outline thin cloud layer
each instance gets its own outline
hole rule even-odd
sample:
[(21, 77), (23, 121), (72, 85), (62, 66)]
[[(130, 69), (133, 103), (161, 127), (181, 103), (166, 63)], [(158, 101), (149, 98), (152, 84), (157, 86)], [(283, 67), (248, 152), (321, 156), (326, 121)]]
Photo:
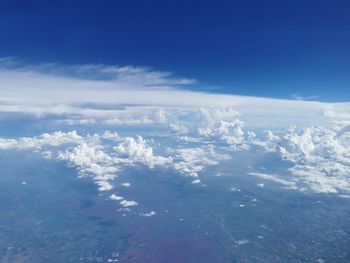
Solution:
[(0, 112), (34, 114), (35, 116), (56, 115), (65, 116), (67, 123), (95, 124), (100, 121), (106, 124), (117, 125), (126, 123), (130, 125), (147, 124), (164, 121), (160, 115), (158, 120), (144, 114), (143, 118), (130, 108), (131, 117), (121, 114), (125, 105), (176, 108), (183, 108), (214, 107), (229, 107), (239, 112), (247, 119), (260, 126), (264, 125), (267, 118), (273, 118), (279, 126), (306, 123), (323, 124), (327, 119), (348, 114), (350, 105), (346, 103), (324, 103), (313, 101), (285, 100), (228, 95), (199, 92), (193, 91), (195, 86), (200, 87), (199, 83), (191, 79), (178, 78), (167, 72), (162, 72), (142, 67), (125, 66), (85, 65), (65, 66), (54, 64), (37, 65), (20, 63), (13, 60), (3, 59), (0, 65)]

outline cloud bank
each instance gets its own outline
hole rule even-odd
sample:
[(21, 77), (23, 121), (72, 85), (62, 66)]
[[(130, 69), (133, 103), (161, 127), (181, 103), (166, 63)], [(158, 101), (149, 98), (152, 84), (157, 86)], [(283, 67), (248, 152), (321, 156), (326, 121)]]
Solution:
[[(38, 116), (50, 114), (62, 115), (66, 114), (73, 116), (73, 119), (66, 119), (67, 123), (81, 122), (83, 124), (95, 124), (94, 118), (101, 119), (106, 124), (120, 124), (127, 123), (131, 125), (144, 124), (164, 121), (160, 115), (157, 120), (145, 114), (141, 118), (135, 111), (130, 110), (134, 115), (128, 117), (119, 113), (127, 105), (138, 106), (179, 108), (218, 107), (229, 107), (240, 113), (249, 120), (258, 120), (259, 125), (263, 125), (266, 118), (272, 118), (283, 125), (310, 122), (317, 124), (322, 123), (329, 118), (342, 118), (350, 112), (350, 103), (323, 103), (315, 101), (287, 100), (252, 97), (217, 94), (194, 91), (200, 84), (192, 79), (178, 78), (167, 72), (162, 72), (143, 67), (123, 66), (85, 65), (66, 66), (55, 64), (34, 65), (21, 63), (15, 60), (3, 59), (0, 62), (0, 112), (15, 113), (29, 113)], [(217, 129), (224, 129), (225, 122), (222, 126)]]
[[(148, 68), (94, 65), (63, 66), (54, 64), (38, 65), (24, 65), (11, 60), (2, 60), (0, 64), (0, 115), (16, 118), (18, 114), (33, 115), (41, 121), (57, 127), (58, 131), (30, 137), (10, 138), (0, 137), (0, 150), (27, 150), (39, 152), (45, 158), (53, 158), (75, 168), (79, 177), (89, 178), (96, 184), (98, 191), (108, 193), (108, 199), (119, 202), (124, 209), (138, 205), (138, 201), (127, 201), (118, 192), (123, 182), (118, 182), (118, 175), (131, 166), (142, 166), (149, 170), (166, 169), (188, 178), (194, 188), (202, 184), (202, 174), (210, 167), (218, 167), (245, 152), (253, 153), (261, 158), (271, 154), (290, 167), (280, 174), (248, 167), (245, 175), (257, 177), (263, 181), (275, 183), (286, 189), (319, 193), (342, 194), (350, 192), (350, 103), (326, 103), (314, 101), (285, 100), (206, 93), (194, 91), (196, 80), (174, 77), (171, 73), (155, 71)], [(259, 181), (260, 189), (269, 185)], [(98, 133), (88, 131), (99, 129)], [(144, 216), (153, 216), (145, 212)]]

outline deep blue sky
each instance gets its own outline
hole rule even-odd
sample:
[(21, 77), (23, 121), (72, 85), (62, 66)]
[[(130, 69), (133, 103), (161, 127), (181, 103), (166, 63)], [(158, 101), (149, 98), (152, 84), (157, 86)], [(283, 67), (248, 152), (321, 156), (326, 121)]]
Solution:
[(0, 57), (9, 56), (17, 56), (31, 62), (57, 62), (69, 64), (84, 63), (128, 64), (150, 66), (155, 69), (171, 71), (180, 76), (199, 79), (201, 87), (217, 87), (216, 92), (251, 95), (289, 98), (293, 93), (306, 97), (320, 96), (319, 100), (330, 101), (350, 101), (350, 0), (277, 0), (267, 1), (257, 0), (227, 1), (182, 1), (178, 0), (140, 1), (127, 0), (117, 1), (73, 1), (30, 1), (0, 0)]

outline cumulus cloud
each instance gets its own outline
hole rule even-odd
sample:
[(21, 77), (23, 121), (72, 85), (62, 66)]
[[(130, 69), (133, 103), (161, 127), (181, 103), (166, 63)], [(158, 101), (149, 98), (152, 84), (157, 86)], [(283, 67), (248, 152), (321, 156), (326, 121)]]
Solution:
[(194, 177), (198, 177), (199, 172), (201, 172), (205, 167), (218, 164), (220, 160), (226, 160), (230, 159), (230, 156), (226, 154), (220, 154), (216, 152), (213, 146), (208, 146), (201, 148), (189, 148), (177, 149), (175, 153), (175, 158), (176, 162), (174, 162), (174, 169), (178, 171), (182, 174), (188, 176)]
[(155, 211), (151, 211), (147, 213), (140, 213), (140, 216), (148, 217), (152, 217), (156, 215), (156, 212)]
[[(265, 141), (261, 141), (255, 140), (253, 144), (261, 146), (270, 152), (275, 152), (284, 160), (292, 164), (292, 167), (288, 169), (290, 173), (295, 176), (293, 180), (297, 181), (300, 189), (321, 193), (337, 193), (340, 191), (350, 191), (350, 133), (345, 125), (344, 127), (335, 126), (335, 128), (314, 127), (310, 127), (302, 129), (291, 128), (282, 136), (274, 136), (270, 131)], [(266, 175), (255, 173), (249, 173), (251, 174), (275, 181), (287, 185), (290, 183), (295, 184), (295, 182), (287, 181), (286, 182), (282, 179), (275, 176)]]
[(120, 201), (120, 204), (124, 207), (126, 208), (129, 207), (137, 206), (138, 204), (138, 202), (134, 201), (133, 201), (124, 200)]
[[(165, 157), (154, 154), (153, 149), (141, 136), (133, 137), (120, 137), (118, 133), (107, 131), (99, 135), (97, 134), (84, 136), (78, 135), (76, 131), (66, 133), (60, 132), (55, 132), (51, 134), (45, 134), (32, 138), (28, 137), (16, 139), (0, 139), (1, 145), (1, 149), (43, 149), (41, 154), (47, 158), (56, 158), (73, 166), (77, 169), (79, 176), (87, 176), (91, 177), (98, 187), (99, 191), (108, 191), (113, 189), (113, 180), (116, 178), (119, 166), (143, 164), (151, 168), (158, 166), (173, 168), (178, 171), (183, 175), (197, 177), (199, 172), (207, 166), (217, 164), (219, 160), (228, 159), (228, 155), (219, 154), (215, 152), (213, 146), (201, 148), (188, 148), (176, 150), (173, 157)], [(103, 141), (104, 140), (117, 144), (112, 151), (104, 148)], [(64, 144), (68, 144), (64, 150), (58, 147)], [(122, 186), (129, 187), (131, 183), (123, 183)], [(197, 179), (192, 182), (195, 184), (201, 181)], [(50, 150), (47, 150), (48, 146)]]
[[(75, 131), (65, 133), (61, 132), (56, 132), (49, 134), (45, 134), (32, 138), (28, 137), (16, 139), (0, 139), (1, 145), (1, 149), (37, 149), (42, 150), (41, 154), (47, 158), (56, 158), (69, 164), (77, 169), (79, 176), (87, 176), (91, 177), (98, 187), (99, 191), (108, 191), (113, 189), (113, 181), (117, 175), (119, 166), (124, 166), (142, 164), (152, 168), (156, 166), (160, 166), (168, 168), (172, 168), (186, 176), (198, 177), (198, 173), (202, 171), (205, 167), (218, 164), (220, 160), (229, 159), (229, 155), (219, 153), (215, 150), (213, 145), (195, 148), (183, 148), (172, 150), (173, 156), (164, 157), (159, 155), (155, 155), (151, 146), (147, 141), (140, 136), (132, 137), (121, 137), (118, 133), (107, 131), (98, 136), (98, 134), (82, 136)], [(200, 179), (196, 179), (191, 183), (195, 184), (200, 183)], [(128, 187), (131, 183), (123, 183), (122, 186)], [(117, 146), (107, 146), (111, 143)], [(58, 147), (67, 144), (65, 148)]]
[(0, 138), (0, 149), (40, 149), (46, 146), (59, 146), (63, 144), (75, 144), (83, 141), (82, 137), (78, 135), (76, 131), (67, 132), (67, 133), (59, 131), (50, 134), (49, 133), (45, 133), (37, 137), (25, 137), (17, 139), (8, 139)]
[(350, 190), (350, 131), (340, 132), (336, 130), (319, 127), (310, 127), (299, 131), (291, 130), (284, 136), (279, 144), (277, 149), (282, 158), (295, 164), (290, 170), (295, 175), (308, 184), (314, 191), (321, 192), (330, 192), (335, 193), (339, 190)]
[(280, 141), (280, 137), (274, 134), (271, 130), (266, 130), (268, 131), (264, 131), (263, 136), (260, 138), (259, 139), (255, 133), (251, 131), (247, 132), (247, 142), (249, 145), (253, 145), (258, 146), (264, 148), (264, 150), (268, 152), (272, 152), (276, 151), (276, 147), (279, 141)]
[(249, 146), (246, 142), (246, 135), (243, 129), (245, 123), (241, 120), (237, 118), (240, 114), (236, 111), (229, 107), (201, 107), (187, 114), (191, 116), (190, 121), (181, 121), (181, 115), (176, 122), (170, 123), (169, 127), (170, 131), (176, 133), (179, 140), (186, 142), (195, 142), (202, 143), (200, 142), (224, 143), (230, 145), (230, 150), (245, 150), (249, 148)]
[[(32, 149), (40, 152), (43, 157), (47, 159), (56, 158), (59, 160), (65, 161), (77, 168), (79, 176), (91, 176), (100, 191), (109, 191), (114, 187), (109, 181), (113, 180), (116, 176), (117, 170), (117, 159), (109, 155), (102, 150), (103, 146), (96, 143), (100, 140), (98, 135), (89, 136), (84, 137), (79, 135), (76, 131), (66, 132), (57, 131), (59, 132), (45, 133), (36, 137), (25, 137), (17, 139), (8, 139), (0, 138), (0, 149), (16, 149), (25, 150)], [(106, 131), (101, 137), (104, 138), (113, 139), (118, 135)], [(62, 146), (66, 150), (61, 150)]]
[(120, 142), (122, 139), (117, 132), (112, 132), (108, 130), (107, 130), (99, 137), (102, 139), (109, 140), (115, 142)]
[(98, 186), (98, 190), (102, 192), (103, 191), (108, 191), (112, 189), (113, 189), (113, 185), (112, 185), (107, 181), (103, 180), (99, 180), (95, 182)]
[(116, 201), (120, 201), (124, 199), (122, 196), (118, 196), (115, 194), (111, 194), (109, 197), (110, 200)]
[(199, 135), (207, 138), (214, 139), (218, 139), (223, 141), (229, 144), (244, 144), (244, 134), (243, 130), (244, 122), (236, 118), (239, 114), (235, 111), (229, 108), (225, 109), (217, 108), (200, 108), (200, 119), (197, 125), (197, 131)]
[(169, 125), (169, 129), (174, 132), (179, 133), (181, 134), (186, 133), (188, 132), (188, 128), (178, 123), (170, 123)]
[[(0, 138), (0, 149), (17, 149), (38, 151), (45, 158), (57, 158), (68, 163), (77, 169), (79, 176), (90, 176), (100, 191), (110, 191), (113, 187), (113, 182), (116, 177), (120, 167), (142, 164), (152, 168), (156, 166), (173, 169), (185, 176), (193, 177), (193, 185), (201, 182), (199, 175), (206, 167), (220, 164), (223, 161), (231, 158), (230, 143), (226, 147), (218, 146), (216, 141), (197, 140), (194, 147), (177, 143), (170, 151), (163, 148), (162, 152), (169, 153), (166, 157), (155, 154), (152, 145), (141, 136), (131, 137), (123, 137), (115, 132), (106, 131), (101, 134), (97, 134), (82, 136), (75, 131), (67, 132), (59, 132), (47, 133), (34, 137), (26, 137), (15, 139)], [(320, 193), (327, 193), (342, 194), (350, 191), (350, 130), (349, 125), (337, 125), (332, 128), (312, 127), (301, 129), (291, 128), (284, 132), (280, 131), (278, 135), (268, 130), (259, 137), (253, 132), (244, 132), (244, 144), (263, 148), (267, 152), (276, 154), (291, 165), (284, 175), (276, 175), (267, 171), (263, 173), (251, 172), (249, 174), (265, 180), (273, 181), (280, 184), (284, 187)], [(176, 135), (173, 139), (177, 139)]]
[(152, 168), (157, 165), (164, 166), (172, 162), (172, 157), (166, 157), (154, 155), (153, 150), (141, 136), (137, 136), (136, 138), (130, 137), (125, 138), (125, 140), (113, 149), (121, 156), (125, 158), (123, 160), (131, 164), (136, 163), (141, 163), (146, 165)]
[(112, 157), (101, 150), (99, 146), (93, 145), (89, 145), (84, 142), (70, 150), (60, 151), (57, 158), (61, 160), (67, 161), (78, 169), (80, 175), (83, 176), (88, 175), (92, 177), (95, 182), (98, 186), (99, 191), (108, 191), (112, 189), (113, 185), (109, 181), (114, 179), (116, 177), (117, 167), (115, 166), (116, 160)]

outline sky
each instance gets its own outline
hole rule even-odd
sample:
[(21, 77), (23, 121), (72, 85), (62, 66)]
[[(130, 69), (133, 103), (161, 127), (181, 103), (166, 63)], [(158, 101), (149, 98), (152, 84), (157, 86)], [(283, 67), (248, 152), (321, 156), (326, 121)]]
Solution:
[(177, 76), (197, 80), (193, 85), (188, 85), (187, 89), (218, 93), (290, 99), (317, 100), (328, 102), (345, 102), (350, 100), (350, 0), (291, 1), (204, 1), (93, 1), (0, 1), (0, 57), (10, 57), (31, 63), (58, 63), (67, 65), (86, 64), (96, 64), (125, 66), (129, 65), (145, 67), (173, 73)]
[[(26, 262), (37, 262), (30, 251), (43, 242), (32, 242), (32, 236), (45, 232), (47, 238), (58, 237), (59, 249), (50, 248), (39, 255), (58, 261), (56, 252), (67, 248), (66, 235), (72, 229), (78, 238), (70, 252), (81, 259), (81, 235), (86, 231), (75, 224), (89, 215), (88, 229), (94, 236), (96, 231), (90, 225), (91, 217), (105, 236), (99, 240), (110, 241), (104, 231), (116, 222), (115, 227), (137, 235), (121, 234), (128, 244), (125, 255), (129, 261), (144, 258), (141, 250), (146, 249), (153, 260), (159, 251), (159, 237), (178, 254), (189, 256), (196, 261), (187, 242), (199, 243), (201, 256), (206, 258), (205, 240), (210, 240), (232, 261), (231, 252), (242, 245), (242, 253), (256, 260), (263, 249), (274, 261), (281, 251), (296, 259), (324, 262), (320, 248), (326, 247), (326, 262), (337, 262), (349, 256), (349, 224), (344, 207), (349, 207), (350, 191), (350, 0), (309, 0), (175, 1), (116, 1), (62, 0), (58, 1), (0, 0), (0, 156), (14, 160), (19, 168), (3, 161), (5, 174), (0, 175), (0, 193), (8, 210), (0, 211), (0, 223), (14, 217), (15, 226), (6, 229), (16, 229), (23, 234), (20, 244), (7, 233), (0, 241), (5, 239), (8, 249), (0, 249), (0, 257), (18, 259), (24, 252)], [(70, 214), (63, 222), (63, 233), (44, 227), (57, 225), (49, 210), (47, 214), (44, 206), (65, 203), (74, 204), (65, 210), (74, 209), (80, 200), (89, 200), (94, 193), (98, 199), (94, 208), (86, 213)], [(315, 237), (304, 239), (315, 251), (304, 245), (302, 250), (296, 246), (307, 224), (322, 231)], [(85, 247), (97, 257), (107, 248), (84, 238)], [(294, 229), (283, 228), (280, 212), (285, 209), (292, 217)], [(317, 222), (305, 221), (308, 205), (314, 209)], [(78, 177), (76, 182), (56, 181), (55, 174)], [(45, 212), (45, 217), (31, 212), (29, 205), (39, 199), (43, 200), (34, 206)], [(279, 240), (286, 249), (273, 254), (268, 248)], [(107, 218), (100, 213), (104, 207), (101, 202), (113, 205)], [(77, 194), (59, 195), (63, 184)], [(189, 241), (181, 236), (180, 232), (196, 233)], [(28, 218), (32, 235), (19, 219)], [(59, 197), (54, 199), (41, 193), (42, 189)], [(46, 164), (39, 167), (35, 156), (40, 156)], [(165, 249), (166, 259), (155, 262), (167, 261), (173, 250)], [(208, 221), (202, 214), (216, 215)], [(160, 232), (152, 230), (160, 225), (164, 225)], [(233, 222), (232, 229), (227, 227), (225, 222)], [(113, 254), (120, 254), (113, 244)], [(334, 247), (330, 246), (335, 237), (337, 241)], [(249, 222), (248, 228), (240, 223)], [(56, 254), (49, 258), (52, 249)]]

